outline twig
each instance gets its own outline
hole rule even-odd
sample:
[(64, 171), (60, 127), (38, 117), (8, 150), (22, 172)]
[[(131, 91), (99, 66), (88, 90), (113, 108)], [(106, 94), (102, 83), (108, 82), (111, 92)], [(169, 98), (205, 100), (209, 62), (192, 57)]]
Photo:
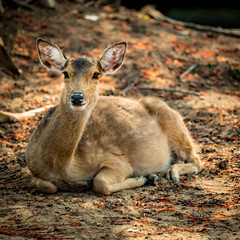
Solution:
[(180, 80), (184, 81), (184, 77), (187, 75), (197, 67), (199, 65), (196, 63), (192, 65), (185, 71), (180, 75)]
[(44, 111), (54, 106), (55, 105), (47, 105), (46, 107), (42, 107), (37, 109), (30, 110), (22, 113), (15, 113), (14, 115), (18, 117), (19, 119), (24, 118), (34, 117), (36, 114)]
[(127, 95), (128, 91), (132, 89), (132, 87), (133, 89), (135, 84), (133, 83), (131, 84), (124, 89), (122, 91), (122, 95), (123, 97), (127, 97)]
[(20, 6), (23, 7), (27, 8), (31, 10), (36, 10), (37, 8), (29, 4), (32, 0), (21, 1), (19, 0), (11, 0), (11, 1)]
[(12, 55), (16, 57), (18, 57), (29, 60), (30, 59), (32, 59), (32, 57), (30, 56), (18, 53), (13, 53)]
[(236, 29), (224, 29), (220, 27), (207, 26), (193, 23), (191, 22), (184, 22), (170, 18), (166, 16), (164, 16), (164, 21), (168, 22), (172, 24), (179, 25), (185, 27), (187, 27), (199, 30), (200, 31), (209, 31), (213, 32), (227, 35), (236, 37), (240, 37), (240, 31)]
[[(133, 70), (132, 72), (131, 72), (126, 76), (125, 77), (126, 83), (124, 87), (123, 85), (124, 89), (122, 91), (122, 95), (123, 97), (127, 97), (127, 95), (128, 91), (132, 89), (136, 85), (138, 76), (136, 74)], [(135, 65), (134, 63), (133, 67), (138, 70)]]
[(42, 107), (37, 109), (32, 110), (21, 113), (12, 113), (1, 111), (0, 112), (0, 122), (15, 122), (20, 120), (20, 119), (33, 117), (38, 113), (42, 112), (49, 109), (50, 108), (54, 106), (52, 105), (47, 105), (46, 107)]
[(200, 31), (209, 31), (222, 34), (228, 35), (236, 37), (240, 37), (240, 30), (238, 29), (224, 29), (220, 27), (207, 26), (193, 23), (191, 22), (185, 22), (173, 19), (162, 14), (162, 13), (155, 9), (155, 7), (151, 5), (146, 5), (141, 11), (146, 14), (147, 14), (151, 16), (155, 19), (159, 21), (163, 21), (168, 22), (174, 25), (179, 25), (185, 27), (187, 27), (199, 30)]
[(198, 93), (198, 92), (186, 90), (171, 88), (160, 88), (148, 87), (145, 86), (141, 87), (134, 87), (140, 90), (147, 90), (158, 91), (173, 92), (178, 92), (186, 94), (190, 94), (198, 96), (202, 96), (202, 94)]

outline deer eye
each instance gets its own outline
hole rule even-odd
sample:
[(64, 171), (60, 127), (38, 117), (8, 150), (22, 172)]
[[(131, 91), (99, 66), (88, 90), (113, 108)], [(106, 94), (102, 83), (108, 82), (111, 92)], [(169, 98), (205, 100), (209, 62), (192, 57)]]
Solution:
[(98, 77), (100, 73), (96, 72), (95, 71), (92, 77), (92, 79), (98, 79)]
[(68, 73), (65, 71), (66, 72), (63, 72), (65, 80), (66, 79), (70, 78), (69, 77)]

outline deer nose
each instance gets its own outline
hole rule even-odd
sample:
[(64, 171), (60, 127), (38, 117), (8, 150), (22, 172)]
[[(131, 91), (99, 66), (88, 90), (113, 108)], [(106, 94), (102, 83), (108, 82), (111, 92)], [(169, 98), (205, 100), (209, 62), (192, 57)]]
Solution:
[(84, 100), (84, 94), (80, 92), (73, 92), (71, 95), (70, 99), (71, 103), (75, 106), (81, 106), (83, 104)]

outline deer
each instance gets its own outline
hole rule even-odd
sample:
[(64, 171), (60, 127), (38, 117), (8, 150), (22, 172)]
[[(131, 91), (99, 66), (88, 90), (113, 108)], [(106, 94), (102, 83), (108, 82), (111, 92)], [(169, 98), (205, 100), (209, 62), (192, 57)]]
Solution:
[(88, 57), (66, 58), (58, 46), (39, 37), (37, 41), (37, 49), (40, 62), (49, 70), (64, 73), (64, 85), (59, 103), (59, 105), (48, 111), (32, 134), (26, 150), (26, 159), (34, 184), (40, 192), (52, 194), (61, 191), (78, 190), (91, 187), (97, 193), (107, 195), (120, 191), (140, 187), (149, 182), (156, 184), (158, 180), (158, 173), (164, 173), (169, 180), (178, 183), (181, 175), (198, 173), (203, 169), (203, 165), (196, 151), (196, 145), (180, 114), (157, 97), (143, 97), (136, 99), (125, 98), (120, 96), (99, 96), (98, 91), (101, 77), (107, 74), (113, 74), (122, 66), (128, 44), (124, 42), (116, 43), (106, 48), (101, 58), (97, 60)]

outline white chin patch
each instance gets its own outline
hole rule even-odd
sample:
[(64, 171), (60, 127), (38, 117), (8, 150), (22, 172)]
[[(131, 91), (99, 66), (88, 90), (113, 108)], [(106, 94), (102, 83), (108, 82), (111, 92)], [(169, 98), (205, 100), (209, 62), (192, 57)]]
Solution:
[(85, 109), (87, 105), (88, 104), (85, 104), (81, 106), (75, 106), (71, 104), (72, 105), (70, 105), (73, 110), (76, 111), (81, 111)]

